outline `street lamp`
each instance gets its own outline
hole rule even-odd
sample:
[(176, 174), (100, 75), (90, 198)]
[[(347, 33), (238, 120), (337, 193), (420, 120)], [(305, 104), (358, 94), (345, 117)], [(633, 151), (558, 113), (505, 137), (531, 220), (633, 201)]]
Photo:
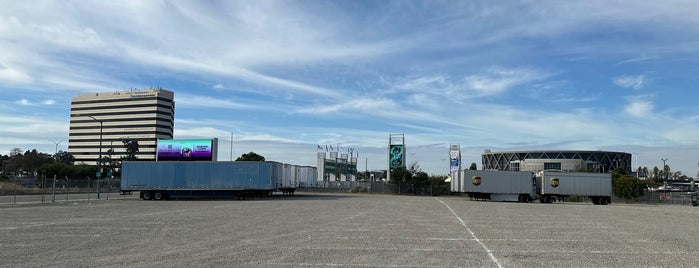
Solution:
[(55, 144), (55, 151), (54, 158), (54, 162), (57, 162), (57, 153), (58, 149), (57, 149), (59, 144), (63, 142), (65, 140), (61, 140), (57, 142), (55, 141), (49, 140)]
[[(102, 148), (103, 128), (103, 121), (99, 120), (94, 117), (90, 115), (86, 116), (97, 122), (99, 122), (100, 126), (99, 148), (98, 162), (97, 173), (96, 171), (97, 179), (97, 199), (100, 199), (100, 180), (101, 176), (102, 160)], [(82, 115), (78, 115), (76, 116), (80, 116)]]

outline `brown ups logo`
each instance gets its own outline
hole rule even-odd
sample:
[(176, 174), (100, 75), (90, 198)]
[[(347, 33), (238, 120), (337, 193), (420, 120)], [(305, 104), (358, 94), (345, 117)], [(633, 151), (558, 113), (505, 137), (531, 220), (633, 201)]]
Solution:
[(555, 177), (553, 178), (551, 178), (550, 183), (551, 186), (555, 188), (559, 186), (560, 184), (559, 178)]
[(473, 176), (472, 179), (472, 184), (476, 186), (479, 186), (481, 183), (482, 178), (479, 176)]

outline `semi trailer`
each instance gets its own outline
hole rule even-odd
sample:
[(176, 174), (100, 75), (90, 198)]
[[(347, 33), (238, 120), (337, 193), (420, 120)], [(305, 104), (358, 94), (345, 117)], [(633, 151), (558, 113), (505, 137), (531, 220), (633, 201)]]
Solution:
[(551, 203), (557, 200), (563, 201), (570, 196), (584, 196), (590, 198), (594, 204), (606, 205), (611, 203), (612, 187), (611, 174), (607, 173), (591, 173), (571, 172), (549, 171), (543, 171), (536, 175), (541, 183), (539, 200), (543, 203)]
[(293, 193), (296, 187), (293, 183), (281, 183), (286, 178), (283, 174), (289, 174), (286, 170), (297, 166), (268, 161), (252, 162), (245, 161), (225, 162), (200, 162), (188, 161), (166, 162), (132, 162), (126, 161), (122, 163), (121, 189), (122, 193), (128, 193), (139, 190), (141, 199), (148, 200), (177, 199), (186, 198), (236, 198), (257, 197), (270, 195), (275, 191), (282, 189), (287, 194)]
[(538, 200), (543, 203), (551, 203), (557, 201), (565, 201), (569, 196), (589, 197), (594, 204), (605, 205), (611, 203), (612, 185), (610, 173), (586, 173), (551, 171), (543, 171), (536, 174), (531, 172), (523, 171), (469, 170), (462, 170), (459, 183), (452, 180), (452, 184), (456, 183), (461, 185), (463, 190), (462, 194), (468, 195), (471, 199), (482, 200), (530, 202), (534, 200)]
[(464, 170), (461, 179), (461, 184), (464, 191), (471, 199), (483, 200), (506, 201), (513, 201), (528, 202), (537, 196), (535, 179), (530, 172), (506, 171), (484, 170)]

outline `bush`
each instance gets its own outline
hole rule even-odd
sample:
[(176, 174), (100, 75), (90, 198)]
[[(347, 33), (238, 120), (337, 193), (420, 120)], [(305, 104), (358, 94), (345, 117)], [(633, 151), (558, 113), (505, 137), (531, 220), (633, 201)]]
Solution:
[(349, 190), (351, 191), (349, 192), (356, 193), (368, 192), (368, 189), (362, 186), (356, 186)]
[(573, 196), (569, 196), (566, 200), (568, 202), (582, 202), (582, 198), (581, 197), (576, 195), (571, 195)]

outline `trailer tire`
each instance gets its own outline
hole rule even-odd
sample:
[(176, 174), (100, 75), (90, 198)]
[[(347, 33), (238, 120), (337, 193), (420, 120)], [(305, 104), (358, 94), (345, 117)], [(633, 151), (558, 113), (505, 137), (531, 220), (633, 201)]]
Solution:
[(525, 195), (522, 196), (521, 201), (521, 202), (528, 203), (531, 201), (530, 198), (530, 196), (525, 194)]
[(610, 200), (609, 199), (608, 197), (601, 197), (599, 201), (599, 204), (602, 205), (608, 205)]
[(599, 199), (598, 197), (591, 197), (592, 201), (592, 202), (594, 205), (598, 205), (600, 204)]
[(546, 196), (545, 199), (545, 203), (553, 203), (555, 199), (555, 197), (551, 196)]
[(145, 200), (150, 200), (152, 199), (152, 195), (150, 191), (146, 191), (142, 193), (142, 199)]
[(153, 198), (156, 200), (163, 200), (164, 195), (163, 194), (162, 192), (158, 191), (153, 194)]

